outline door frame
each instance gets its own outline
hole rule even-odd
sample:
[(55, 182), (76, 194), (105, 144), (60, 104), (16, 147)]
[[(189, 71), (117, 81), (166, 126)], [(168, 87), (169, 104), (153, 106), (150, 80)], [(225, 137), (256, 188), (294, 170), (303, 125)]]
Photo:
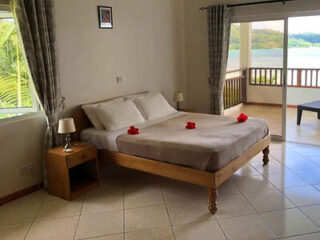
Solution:
[(275, 21), (283, 21), (284, 25), (283, 44), (283, 73), (282, 80), (283, 78), (282, 95), (282, 122), (281, 136), (277, 135), (271, 134), (272, 138), (272, 140), (281, 141), (286, 141), (286, 136), (287, 128), (286, 130), (287, 120), (287, 73), (288, 65), (287, 67), (288, 61), (288, 16), (282, 17), (277, 16), (276, 18), (269, 17), (264, 20), (260, 18), (256, 19), (244, 19), (241, 21), (237, 21), (231, 20), (231, 23), (245, 23)]

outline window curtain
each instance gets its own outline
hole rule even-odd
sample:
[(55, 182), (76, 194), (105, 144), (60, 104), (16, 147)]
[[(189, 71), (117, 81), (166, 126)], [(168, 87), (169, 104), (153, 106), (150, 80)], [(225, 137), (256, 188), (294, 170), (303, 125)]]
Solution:
[(211, 114), (222, 115), (224, 110), (223, 103), (223, 94), (226, 71), (228, 58), (228, 54), (230, 33), (230, 18), (229, 9), (225, 6), (209, 6), (207, 10), (208, 20), (208, 29), (209, 51), (209, 60), (210, 74), (209, 78), (210, 94), (210, 98), (211, 102), (210, 109)]
[(55, 39), (55, 24), (52, 0), (10, 0), (10, 6), (16, 22), (29, 68), (32, 81), (43, 109), (47, 117), (48, 128), (46, 134), (46, 147), (50, 148), (58, 145), (59, 139), (57, 132), (57, 124), (61, 114), (62, 110), (59, 82), (57, 78)]
[[(59, 143), (59, 137), (57, 131), (58, 122), (60, 117), (61, 117), (63, 105), (63, 99), (60, 94), (60, 85), (57, 77), (55, 39), (55, 24), (52, 0), (10, 0), (10, 5), (12, 13), (13, 13), (25, 54), (30, 73), (30, 78), (37, 93), (38, 98), (43, 110), (46, 114), (48, 127), (47, 128), (45, 139), (45, 149), (57, 146)], [(46, 188), (46, 168), (45, 161), (43, 161), (43, 169), (44, 185)]]

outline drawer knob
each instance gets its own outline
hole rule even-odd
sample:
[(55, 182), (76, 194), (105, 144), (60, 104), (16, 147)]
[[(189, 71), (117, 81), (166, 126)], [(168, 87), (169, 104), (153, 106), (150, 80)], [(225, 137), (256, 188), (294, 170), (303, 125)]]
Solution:
[(86, 157), (83, 153), (81, 156), (82, 160), (83, 159)]

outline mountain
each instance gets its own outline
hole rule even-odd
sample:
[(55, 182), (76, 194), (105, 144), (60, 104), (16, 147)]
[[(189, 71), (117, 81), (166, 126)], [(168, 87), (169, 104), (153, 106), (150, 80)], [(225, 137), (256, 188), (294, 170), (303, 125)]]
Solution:
[[(279, 31), (263, 29), (252, 29), (252, 49), (279, 49), (283, 48), (283, 33)], [(288, 44), (290, 48), (297, 48), (316, 47), (320, 47), (320, 34), (312, 33), (305, 33), (301, 34), (295, 34), (289, 35)], [(230, 43), (230, 50), (239, 50), (240, 36), (240, 26), (232, 24), (231, 28)]]

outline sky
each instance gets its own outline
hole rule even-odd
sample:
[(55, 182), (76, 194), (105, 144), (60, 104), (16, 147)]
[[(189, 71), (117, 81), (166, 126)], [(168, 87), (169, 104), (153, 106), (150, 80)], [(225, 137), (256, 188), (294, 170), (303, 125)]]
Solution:
[[(320, 34), (320, 16), (311, 16), (306, 17), (299, 17), (289, 18), (289, 34), (293, 34), (311, 32)], [(284, 21), (267, 21), (265, 22), (253, 22), (252, 24), (252, 28), (255, 29), (270, 29), (283, 32), (284, 25)]]

